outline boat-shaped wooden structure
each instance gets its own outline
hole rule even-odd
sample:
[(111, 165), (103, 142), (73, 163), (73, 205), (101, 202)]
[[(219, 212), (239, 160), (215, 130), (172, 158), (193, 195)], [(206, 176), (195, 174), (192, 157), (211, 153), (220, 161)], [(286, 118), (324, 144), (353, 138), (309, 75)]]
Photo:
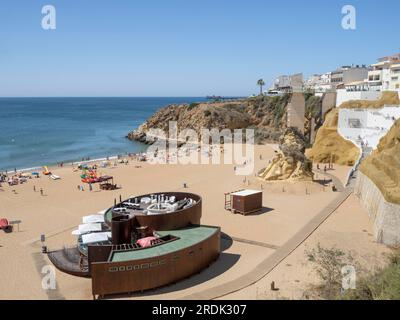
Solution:
[[(130, 293), (152, 289), (170, 284), (200, 272), (218, 258), (220, 253), (220, 227), (200, 225), (202, 210), (202, 200), (199, 195), (181, 192), (167, 192), (144, 195), (127, 199), (105, 211), (104, 216), (103, 232), (111, 234), (110, 238), (104, 241), (85, 243), (84, 239), (85, 235), (79, 236), (78, 245), (74, 248), (63, 249), (49, 252), (48, 257), (59, 270), (76, 276), (91, 277), (92, 281), (92, 293), (94, 298), (114, 294)], [(145, 247), (141, 241), (146, 241)]]

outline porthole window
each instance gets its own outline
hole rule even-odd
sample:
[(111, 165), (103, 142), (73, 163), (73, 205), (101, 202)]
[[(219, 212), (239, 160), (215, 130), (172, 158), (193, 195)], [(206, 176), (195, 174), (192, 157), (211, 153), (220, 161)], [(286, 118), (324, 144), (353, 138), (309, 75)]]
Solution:
[(116, 267), (110, 267), (109, 270), (109, 272), (117, 272), (118, 270), (118, 268)]

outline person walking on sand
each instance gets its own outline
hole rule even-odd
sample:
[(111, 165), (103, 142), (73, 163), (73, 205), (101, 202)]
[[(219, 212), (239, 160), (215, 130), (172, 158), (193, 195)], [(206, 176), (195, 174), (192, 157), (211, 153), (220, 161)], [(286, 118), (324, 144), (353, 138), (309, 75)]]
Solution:
[(36, 192), (36, 188), (34, 184), (33, 189), (33, 191)]
[(41, 187), (40, 190), (41, 196), (43, 196), (43, 189)]

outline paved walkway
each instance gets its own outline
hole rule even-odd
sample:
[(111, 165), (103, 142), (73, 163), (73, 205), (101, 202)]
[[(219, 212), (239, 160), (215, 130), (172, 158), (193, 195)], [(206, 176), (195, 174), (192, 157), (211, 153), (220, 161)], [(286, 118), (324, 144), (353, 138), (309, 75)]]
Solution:
[(222, 297), (229, 294), (243, 289), (257, 282), (268, 274), (298, 247), (348, 198), (353, 191), (351, 187), (344, 188), (342, 182), (331, 174), (333, 181), (338, 190), (344, 190), (338, 193), (338, 196), (333, 200), (289, 240), (282, 246), (256, 266), (252, 271), (236, 279), (200, 292), (183, 297), (184, 300), (210, 300)]
[(332, 182), (336, 188), (338, 192), (340, 192), (344, 191), (345, 188), (343, 184), (340, 179), (333, 175), (328, 172), (326, 172), (323, 170), (314, 169), (313, 171), (316, 173), (321, 174), (328, 177), (328, 178), (332, 179)]
[(280, 247), (272, 244), (261, 242), (245, 239), (242, 238), (232, 237), (221, 235), (221, 238), (225, 239), (230, 240), (230, 239), (234, 241), (252, 245), (263, 247), (275, 250), (279, 248)]

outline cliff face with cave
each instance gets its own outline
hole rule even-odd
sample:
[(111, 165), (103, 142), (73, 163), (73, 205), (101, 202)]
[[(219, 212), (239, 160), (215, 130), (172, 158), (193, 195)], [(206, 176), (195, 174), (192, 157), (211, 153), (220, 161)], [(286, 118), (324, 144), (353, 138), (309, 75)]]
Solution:
[(382, 138), (377, 148), (361, 163), (355, 190), (374, 223), (374, 233), (377, 241), (390, 245), (400, 245), (400, 121), (398, 119), (386, 136)]
[(306, 158), (304, 154), (306, 143), (302, 134), (295, 129), (289, 127), (281, 138), (280, 145), (280, 151), (267, 167), (259, 173), (259, 178), (265, 181), (280, 181), (284, 180), (289, 181), (313, 181), (312, 163)]
[(324, 123), (317, 133), (315, 141), (311, 149), (306, 150), (306, 156), (315, 163), (328, 163), (332, 160), (335, 164), (353, 166), (357, 160), (360, 154), (359, 149), (351, 142), (343, 138), (337, 131), (338, 123), (339, 109), (332, 109), (326, 116)]

